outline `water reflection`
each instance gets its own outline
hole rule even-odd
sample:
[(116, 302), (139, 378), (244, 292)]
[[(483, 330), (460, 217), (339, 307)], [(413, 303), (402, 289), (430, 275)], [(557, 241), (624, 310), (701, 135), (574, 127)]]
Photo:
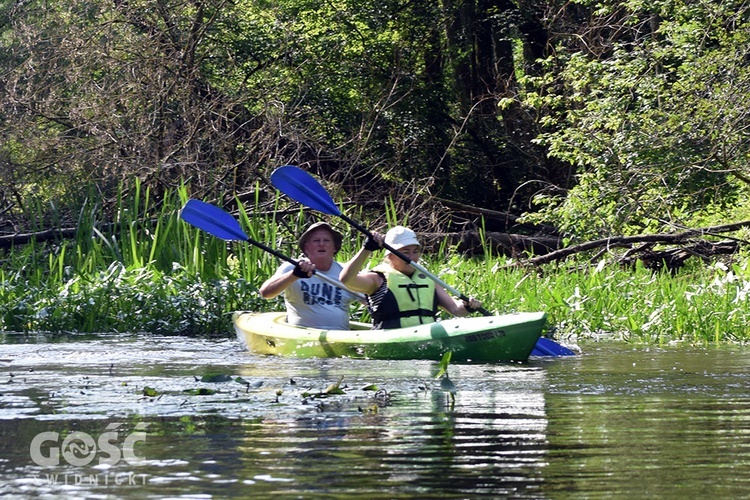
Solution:
[[(358, 494), (369, 497), (424, 496), (460, 497), (483, 493), (498, 495), (521, 490), (536, 491), (545, 461), (545, 434), (544, 369), (527, 365), (455, 365), (449, 368), (460, 394), (452, 405), (434, 379), (438, 363), (349, 360), (295, 360), (260, 357), (241, 351), (232, 341), (137, 337), (112, 337), (56, 343), (20, 342), (5, 345), (5, 368), (9, 383), (0, 403), (2, 461), (0, 494), (72, 493), (79, 497), (113, 493), (112, 488), (158, 496), (183, 494), (307, 496), (312, 493)], [(86, 465), (74, 467), (62, 460), (55, 466), (41, 466), (30, 460), (29, 443), (42, 432), (58, 432), (60, 441), (47, 444), (44, 454), (73, 432), (85, 432), (95, 440), (110, 426), (118, 423), (123, 436), (140, 424), (148, 424), (148, 438), (136, 448), (145, 459), (136, 466), (123, 461), (102, 470), (100, 453)], [(325, 386), (342, 377), (345, 394), (322, 396)], [(199, 382), (204, 373), (229, 374), (228, 382), (217, 384)], [(210, 387), (217, 392), (197, 397), (185, 390)], [(157, 390), (157, 396), (144, 396), (146, 386)]]
[[(333, 359), (307, 360), (261, 357), (242, 351), (232, 339), (207, 340), (140, 336), (106, 336), (69, 339), (55, 343), (17, 337), (2, 346), (0, 367), (0, 495), (100, 497), (240, 496), (410, 498), (463, 498), (479, 496), (533, 498), (716, 496), (720, 498), (740, 498), (750, 492), (750, 420), (749, 357), (742, 350), (686, 348), (658, 349), (589, 345), (583, 356), (555, 360), (533, 359), (527, 364), (452, 365), (448, 370), (459, 391), (453, 405), (434, 379), (438, 363)], [(39, 465), (31, 456), (32, 441), (44, 432), (57, 435), (40, 450), (46, 456), (74, 433), (89, 435), (98, 448), (85, 465), (71, 465), (62, 455), (56, 465)], [(110, 442), (123, 453), (118, 463), (108, 463), (99, 439), (113, 428), (120, 434)], [(126, 461), (124, 439), (147, 424), (146, 438), (133, 446), (132, 455), (142, 460)], [(324, 394), (326, 387), (342, 378), (343, 394)], [(207, 374), (220, 374), (225, 382), (205, 382)]]
[[(326, 491), (330, 488), (385, 497), (406, 493), (418, 496), (453, 496), (462, 497), (481, 494), (504, 495), (521, 490), (537, 490), (545, 460), (545, 432), (544, 399), (541, 391), (543, 371), (510, 370), (490, 374), (478, 367), (462, 367), (451, 374), (459, 380), (477, 382), (463, 389), (459, 383), (460, 397), (452, 409), (443, 393), (436, 391), (419, 394), (403, 394), (396, 398), (393, 406), (373, 414), (332, 419), (323, 416), (287, 422), (277, 427), (264, 426), (268, 440), (263, 446), (256, 435), (247, 450), (255, 467), (261, 464), (271, 470), (274, 477), (294, 479), (295, 483), (310, 491)], [(507, 379), (513, 379), (522, 373), (536, 380), (537, 392), (486, 390), (491, 386), (502, 387)], [(328, 471), (321, 482), (320, 470)], [(317, 466), (311, 470), (310, 463)]]
[(747, 353), (735, 348), (623, 349), (591, 349), (590, 354), (560, 370), (561, 366), (550, 365), (547, 372), (552, 383), (547, 395), (551, 446), (548, 466), (545, 471), (545, 481), (556, 496), (565, 491), (584, 491), (593, 496), (613, 495), (618, 497), (667, 498), (703, 497), (732, 498), (745, 497), (750, 489), (750, 475), (746, 466), (750, 457), (750, 393)]

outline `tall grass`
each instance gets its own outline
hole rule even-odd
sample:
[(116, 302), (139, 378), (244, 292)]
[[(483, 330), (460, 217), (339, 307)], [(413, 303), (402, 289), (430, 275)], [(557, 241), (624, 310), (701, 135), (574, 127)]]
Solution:
[[(179, 209), (188, 199), (187, 189), (179, 189), (156, 200), (148, 190), (138, 184), (121, 196), (111, 221), (100, 220), (100, 206), (86, 202), (78, 215), (76, 238), (52, 243), (33, 242), (0, 255), (0, 331), (94, 332), (149, 332), (166, 334), (223, 335), (231, 334), (230, 313), (235, 310), (270, 310), (283, 308), (282, 298), (264, 302), (256, 292), (261, 283), (274, 272), (279, 262), (271, 255), (245, 242), (224, 242), (179, 220)], [(707, 266), (698, 262), (674, 275), (655, 273), (642, 267), (626, 269), (613, 265), (579, 268), (574, 265), (528, 269), (509, 266), (509, 259), (492, 255), (488, 246), (480, 258), (467, 258), (454, 254), (446, 242), (433, 252), (423, 254), (423, 264), (454, 288), (482, 300), (486, 308), (499, 313), (544, 310), (556, 335), (595, 339), (605, 336), (652, 344), (672, 342), (716, 343), (748, 340), (750, 279), (747, 258), (737, 257), (732, 264)], [(286, 200), (277, 197), (270, 206), (259, 198), (239, 208), (239, 222), (250, 237), (298, 259), (297, 238), (310, 223), (323, 217), (346, 235), (339, 260), (346, 260), (362, 245), (362, 235), (338, 221), (298, 209), (290, 211)], [(390, 225), (409, 223), (391, 207), (386, 217)], [(361, 213), (352, 217), (367, 224)], [(383, 257), (377, 252), (373, 264)]]
[[(238, 266), (231, 267), (232, 245), (193, 228), (178, 219), (179, 209), (188, 197), (184, 188), (168, 194), (157, 204), (151, 199), (149, 191), (136, 184), (130, 195), (118, 200), (113, 223), (104, 223), (98, 219), (99, 206), (87, 203), (80, 211), (75, 239), (49, 244), (32, 243), (12, 250), (2, 258), (0, 296), (3, 313), (0, 317), (0, 329), (7, 331), (95, 332), (110, 331), (141, 331), (176, 334), (210, 334), (227, 332), (228, 310), (255, 307), (254, 285), (237, 275)], [(264, 262), (258, 250), (245, 256), (249, 261)]]
[(486, 308), (500, 313), (537, 310), (546, 312), (550, 323), (558, 336), (598, 339), (603, 337), (622, 339), (633, 342), (656, 344), (675, 342), (708, 343), (750, 340), (750, 310), (748, 302), (750, 291), (750, 275), (747, 258), (739, 258), (730, 266), (719, 263), (708, 267), (698, 260), (675, 275), (665, 272), (655, 272), (640, 265), (633, 269), (604, 264), (594, 267), (579, 267), (572, 263), (560, 268), (526, 269), (509, 266), (510, 262), (504, 258), (463, 259), (454, 255), (445, 262), (433, 261), (442, 279), (465, 293), (482, 299)]

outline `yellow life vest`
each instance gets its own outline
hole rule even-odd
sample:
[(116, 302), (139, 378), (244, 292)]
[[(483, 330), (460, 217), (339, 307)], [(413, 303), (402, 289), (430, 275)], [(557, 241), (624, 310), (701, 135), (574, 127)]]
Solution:
[(383, 263), (372, 270), (384, 276), (386, 289), (384, 294), (382, 288), (369, 298), (371, 314), (375, 328), (392, 328), (405, 327), (435, 322), (437, 313), (438, 303), (434, 281), (417, 269), (410, 277)]

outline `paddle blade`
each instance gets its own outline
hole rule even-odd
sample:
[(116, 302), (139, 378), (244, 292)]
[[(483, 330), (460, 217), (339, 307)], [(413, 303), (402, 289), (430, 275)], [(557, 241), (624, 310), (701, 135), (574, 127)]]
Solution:
[(290, 198), (308, 207), (326, 214), (338, 216), (342, 214), (326, 190), (320, 185), (318, 181), (305, 171), (295, 166), (289, 165), (285, 165), (277, 168), (271, 175), (270, 179), (273, 186)]
[(570, 356), (575, 355), (575, 352), (550, 339), (544, 337), (540, 337), (531, 353), (531, 356)]
[(213, 235), (218, 238), (231, 241), (236, 240), (247, 241), (248, 237), (242, 230), (238, 222), (232, 215), (218, 207), (195, 199), (190, 199), (183, 207), (180, 212), (180, 217), (186, 222)]

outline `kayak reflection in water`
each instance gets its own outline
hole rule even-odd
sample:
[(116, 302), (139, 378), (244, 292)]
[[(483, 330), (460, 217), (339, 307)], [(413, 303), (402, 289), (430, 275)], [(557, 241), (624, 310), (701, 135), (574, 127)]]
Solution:
[(374, 328), (397, 328), (435, 322), (439, 307), (455, 316), (465, 316), (481, 307), (481, 301), (470, 297), (467, 302), (451, 297), (445, 289), (436, 285), (431, 278), (387, 249), (382, 263), (369, 271), (360, 271), (373, 252), (386, 245), (402, 254), (414, 263), (418, 262), (421, 252), (421, 246), (413, 230), (402, 226), (395, 226), (384, 235), (372, 232), (372, 238), (367, 238), (364, 245), (352, 259), (345, 263), (339, 277), (342, 283), (352, 290), (366, 294)]
[[(287, 322), (294, 325), (326, 329), (349, 330), (349, 305), (358, 298), (349, 291), (330, 284), (331, 279), (336, 281), (343, 266), (333, 259), (341, 248), (342, 235), (325, 222), (319, 222), (310, 226), (300, 237), (299, 246), (304, 256), (296, 265), (286, 262), (282, 263), (273, 275), (261, 285), (259, 292), (264, 299), (273, 299), (283, 292), (287, 314)], [(330, 279), (325, 281), (317, 275), (324, 274)]]

